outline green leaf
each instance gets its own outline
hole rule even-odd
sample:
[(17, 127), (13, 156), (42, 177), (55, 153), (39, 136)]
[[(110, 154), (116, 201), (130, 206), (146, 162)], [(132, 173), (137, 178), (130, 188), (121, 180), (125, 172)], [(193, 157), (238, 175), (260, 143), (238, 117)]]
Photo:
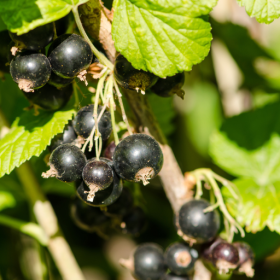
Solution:
[(212, 38), (210, 25), (203, 16), (208, 14), (216, 4), (218, 0), (200, 0), (195, 2), (190, 0), (160, 1), (136, 0), (116, 0), (114, 3), (115, 13), (112, 28), (112, 34), (116, 49), (124, 55), (132, 64), (136, 69), (140, 69), (152, 72), (160, 77), (171, 76), (179, 72), (191, 70), (193, 65), (201, 62), (207, 55), (209, 51)]
[(20, 35), (29, 31), (37, 27), (57, 20), (67, 15), (71, 11), (72, 7), (82, 4), (89, 0), (0, 0), (0, 14), (4, 22), (9, 30), (16, 33)]
[(210, 148), (210, 153), (217, 165), (218, 165), (233, 175), (252, 178), (262, 187), (280, 180), (280, 110), (279, 112), (280, 101), (267, 105), (254, 111), (244, 113), (226, 120), (222, 126), (220, 131), (215, 132), (211, 139)]
[(73, 117), (74, 111), (71, 106), (68, 106), (61, 111), (54, 112), (40, 112), (39, 116), (34, 116), (34, 110), (25, 113), (20, 117), (15, 120), (9, 133), (4, 138), (0, 140), (0, 178), (6, 173), (9, 174), (14, 168), (19, 166), (24, 162), (28, 160), (33, 156), (39, 156), (50, 142), (54, 135), (61, 133), (69, 120)]
[(237, 0), (240, 6), (245, 6), (246, 11), (250, 17), (255, 17), (259, 23), (270, 23), (274, 20), (280, 17), (280, 1), (278, 0)]
[(231, 195), (227, 189), (223, 187), (223, 195), (225, 199), (227, 206), (229, 210), (236, 218), (239, 223), (243, 226), (245, 226), (247, 231), (251, 232), (255, 232), (263, 230), (266, 225), (271, 231), (277, 231), (280, 235), (280, 182), (276, 182), (263, 186), (258, 185), (253, 179), (249, 178), (242, 178), (234, 181), (234, 182), (239, 190), (242, 199), (237, 200), (233, 199)]

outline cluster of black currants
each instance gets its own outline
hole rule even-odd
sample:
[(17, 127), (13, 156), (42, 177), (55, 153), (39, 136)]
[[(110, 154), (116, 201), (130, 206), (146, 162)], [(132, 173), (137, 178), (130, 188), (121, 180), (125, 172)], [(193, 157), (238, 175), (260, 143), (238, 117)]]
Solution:
[(254, 254), (251, 248), (247, 243), (243, 242), (238, 242), (230, 243), (219, 237), (210, 243), (204, 245), (202, 253), (202, 258), (207, 266), (211, 269), (217, 269), (220, 274), (227, 273), (231, 271), (238, 274), (244, 274), (248, 277), (254, 277), (254, 269), (252, 268), (254, 264)]
[(159, 245), (151, 243), (147, 243), (138, 246), (135, 250), (131, 258), (127, 260), (121, 259), (120, 263), (131, 271), (135, 278), (139, 280), (190, 280), (189, 276), (193, 273), (195, 263), (199, 256), (198, 251), (195, 249), (190, 247), (186, 244), (182, 243), (174, 243), (169, 246), (164, 253), (162, 249)]
[(81, 36), (74, 34), (63, 34), (54, 40), (54, 23), (50, 23), (43, 26), (38, 27), (22, 35), (18, 35), (9, 31), (12, 43), (7, 46), (10, 50), (7, 56), (7, 60), (10, 66), (10, 73), (13, 79), (18, 85), (26, 97), (31, 103), (45, 110), (57, 110), (61, 108), (68, 102), (72, 95), (72, 83), (75, 77), (85, 81), (86, 70), (92, 62), (93, 58), (93, 54), (89, 44)]
[(206, 200), (200, 199), (187, 201), (180, 209), (178, 215), (176, 215), (176, 226), (179, 234), (192, 245), (194, 243), (203, 244), (197, 246), (197, 250), (184, 243), (175, 243), (169, 246), (164, 253), (161, 247), (156, 244), (149, 243), (138, 246), (129, 260), (120, 260), (120, 263), (131, 271), (136, 279), (141, 280), (189, 280), (194, 270), (195, 263), (198, 258), (202, 259), (207, 267), (212, 271), (217, 271), (222, 274), (231, 273), (245, 274), (249, 277), (253, 277), (254, 271), (252, 267), (254, 264), (254, 254), (250, 246), (244, 242), (240, 242), (230, 243), (217, 236), (220, 225), (220, 218), (217, 210), (212, 211), (211, 206)]
[[(133, 205), (133, 199), (131, 195), (127, 190), (123, 192), (123, 180), (135, 182), (141, 182), (146, 184), (159, 173), (163, 164), (163, 155), (160, 147), (156, 140), (150, 136), (143, 134), (133, 134), (126, 137), (117, 145), (113, 142), (108, 145), (104, 151), (104, 157), (98, 157), (88, 150), (83, 151), (79, 147), (83, 144), (91, 137), (91, 133), (95, 128), (95, 120), (93, 116), (94, 105), (89, 105), (84, 107), (79, 110), (74, 120), (65, 127), (64, 132), (58, 135), (53, 139), (49, 148), (51, 152), (50, 159), (50, 170), (42, 174), (43, 178), (54, 177), (64, 182), (76, 182), (77, 197), (82, 201), (82, 205), (76, 200), (72, 213), (83, 226), (89, 229), (93, 228), (102, 221), (105, 224), (111, 218), (112, 226), (124, 232), (135, 235), (141, 232), (146, 223), (145, 215), (142, 209)], [(109, 139), (112, 129), (111, 116), (109, 112), (105, 110), (101, 116), (102, 108), (98, 107), (98, 129), (104, 142)], [(101, 207), (104, 211), (89, 209), (93, 207)], [(90, 223), (86, 226), (86, 222), (82, 222), (84, 218)], [(81, 214), (88, 210), (87, 215)], [(92, 218), (87, 218), (89, 214)]]
[(212, 268), (217, 269), (221, 274), (233, 271), (246, 274), (247, 276), (252, 277), (254, 272), (252, 268), (254, 261), (254, 255), (252, 250), (248, 244), (239, 242), (232, 244), (218, 237), (217, 236), (220, 226), (220, 217), (218, 211), (211, 208), (211, 204), (207, 201), (203, 199), (194, 199), (183, 204), (179, 211), (178, 215), (175, 216), (178, 233), (183, 239), (191, 244), (195, 243), (202, 244), (203, 251), (202, 255), (208, 266), (210, 263)]

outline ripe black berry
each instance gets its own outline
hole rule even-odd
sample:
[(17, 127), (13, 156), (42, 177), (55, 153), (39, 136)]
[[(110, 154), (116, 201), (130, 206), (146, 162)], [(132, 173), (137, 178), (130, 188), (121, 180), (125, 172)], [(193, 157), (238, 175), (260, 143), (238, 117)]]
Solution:
[(49, 147), (50, 152), (52, 152), (54, 149), (63, 144), (69, 144), (73, 142), (77, 137), (72, 125), (72, 121), (68, 121), (70, 122), (65, 126), (63, 133), (60, 133), (58, 134), (53, 138)]
[(27, 92), (32, 91), (45, 85), (48, 81), (50, 77), (51, 73), (51, 67), (49, 62), (46, 56), (42, 54), (38, 53), (23, 52), (18, 55), (11, 61), (10, 68), (10, 72), (13, 79), (18, 85), (20, 89)]
[[(85, 138), (88, 138), (95, 124), (95, 121), (93, 117), (94, 105), (89, 105), (80, 109), (77, 114), (73, 122), (74, 128), (77, 134)], [(101, 135), (103, 141), (107, 140), (109, 137), (112, 131), (111, 116), (109, 112), (105, 111), (102, 116), (98, 123), (98, 128)], [(102, 109), (100, 106), (98, 109), (98, 116), (99, 114)]]
[(116, 146), (114, 141), (113, 141), (105, 148), (104, 153), (104, 157), (105, 157), (112, 160), (113, 158), (113, 156)]
[(94, 198), (93, 198), (88, 194), (90, 194), (90, 190), (88, 186), (81, 180), (77, 185), (77, 196), (85, 203), (91, 206), (95, 206), (98, 207), (103, 206), (107, 206), (113, 203), (118, 199), (122, 192), (123, 186), (122, 181), (116, 173), (113, 168), (113, 166), (112, 161), (109, 160), (105, 158), (100, 158), (100, 161), (103, 161), (109, 165), (113, 170), (113, 181), (109, 187), (103, 190), (96, 192)]
[(106, 215), (111, 216), (119, 216), (121, 217), (129, 213), (133, 206), (133, 197), (130, 191), (126, 188), (124, 188), (119, 198), (112, 204), (107, 207), (107, 211), (105, 213)]
[(92, 51), (89, 45), (81, 36), (74, 34), (64, 34), (56, 39), (52, 44), (48, 52), (48, 57), (53, 71), (59, 76), (66, 78), (73, 78), (79, 74), (83, 70), (87, 69), (91, 63), (93, 55)]
[(90, 192), (87, 199), (93, 201), (96, 192), (103, 190), (109, 187), (113, 181), (113, 171), (111, 167), (105, 162), (101, 160), (96, 160), (98, 159), (94, 158), (90, 160), (89, 160), (85, 166), (83, 170), (82, 177), (83, 175), (83, 180), (89, 188)]
[(165, 79), (159, 78), (155, 85), (151, 88), (152, 91), (159, 96), (164, 97), (170, 97), (174, 95), (175, 94), (182, 98), (183, 100), (185, 92), (180, 88), (184, 85), (185, 77), (184, 73), (179, 73), (171, 77), (166, 77)]
[(48, 82), (49, 84), (58, 88), (61, 88), (66, 86), (73, 82), (74, 79), (69, 79), (63, 78), (57, 75), (53, 72), (52, 71), (50, 78)]
[(207, 262), (210, 266), (212, 264), (213, 266), (213, 251), (216, 246), (221, 243), (226, 241), (218, 236), (218, 237), (210, 242), (206, 243), (203, 244), (202, 249), (202, 256), (203, 260)]
[(247, 277), (253, 277), (254, 275), (254, 270), (252, 267), (254, 264), (254, 253), (251, 247), (247, 243), (243, 242), (236, 242), (232, 244), (238, 249), (239, 257), (239, 261), (238, 266), (236, 270), (240, 273), (242, 273), (246, 274)]
[(156, 244), (149, 243), (138, 246), (133, 255), (134, 259), (134, 274), (136, 279), (141, 280), (157, 280), (161, 278), (164, 274), (166, 270), (164, 263), (164, 258), (162, 249)]
[(116, 148), (113, 157), (114, 166), (116, 171), (120, 177), (126, 180), (136, 182), (142, 181), (144, 185), (149, 184), (148, 180), (154, 178), (160, 171), (162, 167), (163, 163), (163, 155), (161, 149), (159, 145), (155, 139), (145, 134), (136, 134), (128, 136), (119, 143)]
[(212, 260), (215, 266), (219, 271), (219, 273), (228, 273), (230, 269), (231, 270), (235, 269), (237, 266), (239, 262), (239, 257), (238, 250), (233, 245), (225, 241), (220, 243), (213, 249), (213, 260)]
[(190, 280), (189, 276), (185, 275), (184, 276), (180, 276), (172, 274), (165, 274), (161, 280)]
[(147, 89), (154, 85), (158, 78), (154, 74), (142, 70), (138, 70), (134, 68), (133, 67), (129, 61), (122, 55), (118, 55), (115, 61), (114, 74), (117, 81), (119, 85), (123, 87), (123, 88), (140, 91), (144, 93), (146, 89)]
[(73, 145), (69, 144), (62, 144), (53, 151), (50, 157), (50, 170), (42, 174), (43, 178), (55, 177), (61, 181), (66, 182), (72, 182), (78, 180), (82, 178), (82, 172), (84, 167), (86, 163), (86, 157), (80, 149)]
[(33, 92), (24, 92), (24, 94), (30, 102), (36, 105), (45, 110), (53, 111), (62, 108), (70, 99), (72, 95), (73, 90), (71, 84), (66, 87), (59, 89), (48, 84), (47, 84), (41, 88), (38, 89)]
[(198, 256), (198, 252), (194, 249), (193, 249), (186, 245), (181, 243), (174, 243), (167, 248), (165, 254), (165, 260), (168, 267), (172, 273), (179, 275), (185, 275), (191, 271), (193, 270), (195, 261), (197, 260)]
[(15, 34), (17, 33), (11, 33), (10, 31), (10, 35), (13, 41), (18, 44), (19, 47), (25, 49), (33, 51), (38, 51), (40, 50), (49, 44), (52, 40), (54, 35), (53, 29), (53, 25), (54, 24), (50, 23), (36, 28), (27, 33), (20, 35)]
[(75, 224), (80, 228), (87, 231), (92, 232), (98, 227), (109, 221), (109, 218), (105, 216), (103, 212), (99, 208), (91, 207), (81, 201), (80, 199), (76, 198), (73, 202), (71, 206), (71, 216)]
[(204, 209), (210, 206), (209, 202), (200, 198), (199, 200), (191, 200), (186, 203), (180, 208), (179, 213), (179, 218), (178, 220), (181, 231), (188, 237), (195, 240), (194, 242), (203, 243), (211, 240), (216, 236), (220, 226), (220, 218), (218, 212), (215, 210), (210, 212), (204, 213)]
[(123, 234), (128, 234), (134, 236), (139, 236), (144, 230), (147, 224), (147, 221), (146, 216), (144, 212), (141, 207), (135, 206), (137, 207), (132, 208), (123, 218), (120, 224), (120, 229)]

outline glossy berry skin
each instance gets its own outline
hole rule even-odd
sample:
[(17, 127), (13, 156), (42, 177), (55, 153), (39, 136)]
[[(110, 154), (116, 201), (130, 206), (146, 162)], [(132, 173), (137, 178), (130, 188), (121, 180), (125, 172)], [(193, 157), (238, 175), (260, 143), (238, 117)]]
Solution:
[(63, 78), (57, 75), (53, 72), (52, 72), (49, 80), (48, 83), (49, 84), (53, 86), (58, 88), (62, 88), (70, 84), (75, 80), (73, 79), (69, 79)]
[(233, 243), (234, 247), (237, 248), (239, 256), (239, 261), (237, 269), (236, 269), (240, 274), (245, 273), (247, 277), (253, 277), (254, 275), (254, 269), (252, 268), (254, 264), (254, 260), (255, 258), (254, 253), (251, 247), (247, 243), (243, 242), (237, 242)]
[(180, 276), (173, 274), (166, 274), (159, 280), (190, 280), (189, 276), (185, 275), (184, 276)]
[[(95, 121), (93, 117), (94, 106), (93, 104), (84, 107), (79, 110), (73, 122), (74, 128), (77, 134), (85, 138), (88, 138), (95, 124)], [(100, 132), (103, 141), (107, 140), (110, 137), (112, 130), (111, 116), (109, 112), (105, 111), (102, 116), (98, 123), (99, 132)], [(98, 106), (98, 110), (97, 114), (99, 115), (102, 108)]]
[(167, 265), (171, 272), (177, 275), (185, 275), (193, 270), (195, 261), (197, 260), (198, 256), (198, 252), (194, 249), (184, 244), (180, 243), (174, 243), (167, 248), (165, 252), (165, 261)]
[(180, 88), (184, 85), (185, 77), (184, 73), (179, 73), (171, 77), (166, 77), (165, 79), (161, 78), (159, 78), (155, 85), (151, 88), (152, 91), (159, 96), (164, 97), (170, 97), (174, 95), (175, 94), (182, 98), (183, 100), (185, 92)]
[(200, 198), (199, 200), (191, 200), (186, 203), (180, 208), (178, 221), (181, 230), (186, 236), (196, 240), (196, 242), (201, 243), (207, 242), (213, 239), (217, 235), (220, 225), (220, 218), (218, 212), (215, 210), (210, 212), (204, 213), (203, 210), (210, 206), (209, 202)]
[(29, 101), (34, 104), (45, 110), (49, 111), (53, 111), (61, 109), (61, 108), (67, 104), (70, 99), (72, 95), (73, 91), (72, 85), (69, 85), (66, 87), (59, 89), (48, 84), (47, 84), (41, 88), (38, 89), (33, 92), (24, 92), (24, 94)]
[(110, 186), (110, 185), (113, 181), (113, 172), (112, 168), (105, 162), (94, 158), (90, 160), (89, 160), (85, 166), (83, 170), (83, 180), (86, 184), (88, 186), (91, 188), (95, 188), (98, 190), (103, 190)]
[(160, 171), (162, 167), (163, 163), (163, 155), (160, 147), (156, 140), (150, 136), (143, 134), (133, 134), (123, 139), (117, 146), (114, 153), (113, 158), (114, 166), (116, 171), (120, 177), (126, 180), (136, 182), (142, 181), (144, 185), (145, 184), (149, 184), (148, 180), (154, 178)]
[(135, 237), (140, 235), (144, 230), (147, 224), (147, 221), (145, 213), (142, 209), (141, 207), (135, 206), (124, 216), (120, 224), (120, 231), (124, 234), (135, 236)]
[(211, 241), (212, 242), (205, 243), (203, 244), (202, 251), (202, 256), (203, 260), (209, 263), (209, 264), (213, 264), (213, 251), (216, 246), (221, 243), (226, 241), (218, 236), (218, 237)]
[[(113, 203), (119, 198), (121, 194), (123, 189), (123, 185), (122, 181), (117, 174), (113, 170), (113, 181), (109, 187), (103, 190), (96, 192), (93, 201), (88, 200), (88, 193), (90, 190), (88, 186), (81, 179), (81, 181), (77, 183), (77, 188), (76, 192), (78, 197), (85, 203), (91, 206), (98, 207), (111, 205)], [(103, 161), (109, 165), (113, 168), (113, 162), (105, 158), (100, 158), (101, 161)]]
[(130, 191), (126, 188), (124, 188), (119, 198), (113, 203), (107, 207), (107, 211), (104, 213), (108, 216), (116, 217), (121, 217), (129, 213), (131, 210), (133, 206), (133, 197)]
[(65, 127), (63, 133), (60, 133), (58, 134), (53, 138), (49, 147), (50, 152), (52, 152), (54, 149), (63, 144), (69, 144), (76, 140), (77, 136), (73, 128), (72, 123), (70, 120), (69, 122)]
[(163, 252), (160, 246), (157, 245), (157, 244), (148, 243), (138, 246), (133, 255), (134, 259), (134, 275), (136, 279), (141, 280), (157, 280), (161, 278), (164, 274), (166, 270), (164, 263), (164, 259)]
[(105, 157), (112, 160), (113, 158), (113, 156), (116, 146), (114, 141), (113, 141), (105, 148), (104, 153), (104, 157)]
[(39, 88), (45, 85), (48, 81), (50, 77), (51, 73), (51, 67), (49, 62), (46, 56), (39, 53), (35, 53), (26, 52), (17, 55), (11, 62), (10, 67), (10, 72), (13, 79), (19, 86), (19, 88), (25, 91), (28, 91)]
[(224, 242), (219, 243), (213, 250), (213, 262), (215, 266), (219, 271), (221, 273), (226, 273), (231, 269), (235, 269), (237, 266), (239, 262), (239, 254), (237, 248), (234, 247), (234, 245), (224, 241)]
[(56, 39), (52, 44), (48, 52), (48, 57), (53, 71), (59, 76), (65, 78), (73, 78), (79, 74), (83, 70), (87, 69), (91, 63), (93, 55), (92, 51), (88, 43), (81, 36), (74, 34), (64, 34)]
[(53, 29), (53, 25), (54, 24), (50, 23), (42, 26), (40, 26), (32, 30), (27, 33), (20, 35), (18, 35), (15, 33), (10, 32), (10, 36), (15, 43), (19, 44), (19, 47), (25, 49), (33, 51), (38, 51), (47, 46), (53, 39), (54, 33)]
[(114, 74), (116, 80), (121, 87), (132, 90), (137, 90), (144, 91), (149, 88), (155, 84), (158, 78), (153, 74), (149, 72), (144, 71), (135, 69), (127, 59), (122, 55), (118, 55), (115, 61)]
[(76, 198), (75, 199), (71, 205), (71, 216), (75, 224), (80, 228), (87, 231), (92, 232), (98, 227), (104, 224), (109, 221), (109, 218), (105, 216), (103, 212), (99, 208), (91, 207), (84, 203), (80, 200), (80, 199)]
[(86, 163), (86, 158), (82, 151), (77, 147), (73, 145), (69, 144), (62, 144), (53, 151), (50, 157), (50, 166), (57, 172), (51, 177), (55, 177), (60, 180), (64, 182), (72, 182), (78, 180), (82, 178), (82, 172), (84, 167)]

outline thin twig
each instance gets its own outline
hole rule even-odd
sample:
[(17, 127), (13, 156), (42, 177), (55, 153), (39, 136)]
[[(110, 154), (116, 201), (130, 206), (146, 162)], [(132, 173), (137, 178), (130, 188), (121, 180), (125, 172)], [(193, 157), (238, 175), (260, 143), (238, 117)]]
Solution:
[(123, 121), (126, 123), (127, 129), (130, 135), (133, 135), (132, 130), (129, 124), (128, 119), (126, 115), (122, 99), (122, 96), (117, 83), (115, 79), (114, 80), (114, 84), (116, 92), (118, 99), (122, 114)]

